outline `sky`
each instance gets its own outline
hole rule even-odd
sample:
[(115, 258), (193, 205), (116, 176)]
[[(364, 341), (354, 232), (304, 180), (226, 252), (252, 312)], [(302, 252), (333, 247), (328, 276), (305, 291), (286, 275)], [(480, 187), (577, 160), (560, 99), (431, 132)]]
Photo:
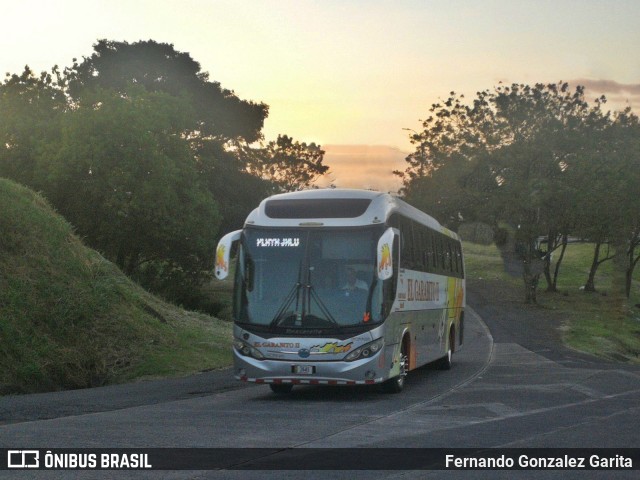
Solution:
[(321, 144), (326, 151), (324, 163), (331, 167), (331, 175), (320, 184), (387, 190), (397, 189), (399, 182), (390, 172), (404, 167), (404, 157), (412, 150), (407, 129), (418, 130), (430, 106), (453, 91), (471, 96), (502, 83), (554, 83), (562, 80), (586, 86), (589, 98), (606, 94), (611, 110), (640, 107), (640, 1), (632, 0), (483, 0), (227, 0), (55, 0), (0, 0), (0, 70), (19, 74), (27, 63), (34, 71), (49, 70), (53, 65), (70, 66), (75, 58), (91, 55), (93, 45), (99, 39), (134, 42), (149, 39), (173, 44), (178, 51), (188, 52), (211, 77), (244, 99), (267, 103), (270, 108), (263, 132), (267, 141), (285, 133), (297, 140)]

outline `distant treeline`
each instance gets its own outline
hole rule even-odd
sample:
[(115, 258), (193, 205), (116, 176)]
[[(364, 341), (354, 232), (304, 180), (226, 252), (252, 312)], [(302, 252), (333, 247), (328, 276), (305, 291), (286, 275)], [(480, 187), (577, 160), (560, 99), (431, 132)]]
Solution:
[(212, 268), (215, 245), (220, 232), (241, 226), (248, 212), (268, 194), (307, 187), (329, 168), (323, 164), (324, 151), (316, 144), (301, 143), (284, 134), (266, 143), (261, 130), (268, 113), (267, 104), (244, 100), (209, 77), (189, 54), (176, 51), (172, 45), (146, 41), (132, 43), (101, 40), (95, 45), (93, 54), (67, 68), (53, 67), (50, 72), (34, 73), (27, 66), (21, 74), (8, 74), (0, 88), (0, 174), (42, 192), (93, 249), (97, 249), (144, 286), (172, 300), (191, 306), (197, 301), (196, 287)]
[[(570, 235), (591, 241), (595, 245), (591, 269), (585, 281), (585, 291), (594, 291), (596, 270), (603, 262), (615, 258), (626, 276), (625, 291), (629, 297), (634, 269), (640, 258), (640, 127), (637, 116), (629, 108), (613, 113), (605, 109), (606, 98), (600, 97), (590, 104), (585, 100), (584, 88), (579, 86), (572, 90), (568, 84), (503, 85), (480, 92), (470, 101), (454, 92), (444, 101), (434, 104), (422, 124), (422, 131), (414, 131), (410, 138), (416, 150), (407, 157), (408, 166), (404, 172), (394, 172), (403, 179), (403, 192), (409, 202), (431, 213), (451, 228), (456, 229), (461, 222), (482, 221), (494, 227), (498, 233), (498, 240), (506, 241), (504, 224), (515, 238), (515, 249), (523, 262), (527, 302), (535, 302), (538, 277), (544, 273), (549, 291), (556, 291), (560, 265)], [(556, 262), (552, 270), (552, 255), (555, 250)], [(546, 239), (546, 245), (541, 249), (540, 238)]]

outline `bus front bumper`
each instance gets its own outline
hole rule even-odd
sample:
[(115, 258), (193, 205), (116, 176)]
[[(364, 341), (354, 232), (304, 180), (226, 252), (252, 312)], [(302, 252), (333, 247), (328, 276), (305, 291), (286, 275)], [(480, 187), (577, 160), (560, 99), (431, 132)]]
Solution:
[[(385, 355), (386, 347), (372, 357), (351, 362), (338, 361), (326, 362), (297, 362), (289, 360), (259, 360), (241, 355), (234, 350), (234, 375), (236, 379), (248, 382), (267, 384), (320, 385), (368, 385), (380, 383), (388, 379), (390, 367), (383, 359), (392, 357)], [(296, 373), (304, 370), (304, 374)]]

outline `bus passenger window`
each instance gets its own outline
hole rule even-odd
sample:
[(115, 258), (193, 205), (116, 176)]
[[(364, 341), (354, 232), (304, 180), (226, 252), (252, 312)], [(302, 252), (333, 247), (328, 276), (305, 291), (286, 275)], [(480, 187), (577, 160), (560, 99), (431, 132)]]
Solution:
[(432, 269), (434, 273), (438, 271), (438, 256), (437, 247), (436, 236), (432, 234), (431, 241), (432, 265)]

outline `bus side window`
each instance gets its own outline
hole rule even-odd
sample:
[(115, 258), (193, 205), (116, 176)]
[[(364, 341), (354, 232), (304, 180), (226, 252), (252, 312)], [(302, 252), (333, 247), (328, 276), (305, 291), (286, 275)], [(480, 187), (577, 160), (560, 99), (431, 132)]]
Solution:
[(456, 242), (452, 242), (451, 247), (452, 245), (451, 251), (452, 249), (452, 265), (453, 263), (452, 271), (457, 275), (459, 271), (458, 258), (457, 248), (457, 244)]
[(425, 271), (424, 252), (424, 232), (421, 224), (415, 223), (413, 225), (414, 240), (415, 260), (415, 266), (416, 270), (421, 271)]
[(402, 251), (401, 262), (402, 260), (402, 268), (409, 268), (410, 258), (410, 249), (408, 232), (403, 218), (399, 216), (398, 221), (398, 227), (397, 227), (400, 231), (400, 239), (399, 244)]
[(414, 221), (407, 221), (407, 227), (408, 233), (410, 240), (410, 254), (411, 258), (410, 263), (410, 268), (414, 270), (419, 270), (418, 245), (417, 231), (414, 228)]
[(446, 239), (447, 238), (443, 236), (441, 239), (442, 249), (442, 264), (443, 272), (447, 273), (448, 275), (449, 269), (449, 264), (448, 243)]
[(401, 217), (401, 232), (404, 238), (404, 242), (403, 255), (404, 259), (403, 263), (406, 268), (411, 269), (415, 269), (414, 241), (413, 235), (412, 222), (408, 219)]
[(437, 264), (437, 268), (438, 272), (442, 271), (443, 270), (444, 262), (444, 258), (443, 256), (444, 254), (442, 246), (442, 240), (439, 234), (436, 239), (436, 244)]
[(431, 239), (431, 235), (429, 230), (425, 228), (422, 228), (422, 239), (421, 243), (422, 253), (423, 259), (424, 271), (430, 271), (430, 261)]
[(460, 242), (458, 242), (457, 245), (457, 254), (459, 266), (459, 276), (460, 278), (464, 278), (464, 264), (463, 259), (462, 246)]
[(431, 243), (432, 265), (432, 272), (437, 273), (439, 269), (438, 265), (438, 261), (437, 242), (436, 235), (432, 233), (431, 238)]

